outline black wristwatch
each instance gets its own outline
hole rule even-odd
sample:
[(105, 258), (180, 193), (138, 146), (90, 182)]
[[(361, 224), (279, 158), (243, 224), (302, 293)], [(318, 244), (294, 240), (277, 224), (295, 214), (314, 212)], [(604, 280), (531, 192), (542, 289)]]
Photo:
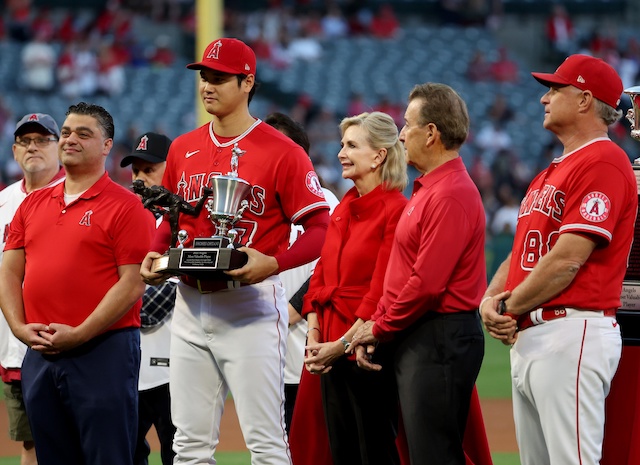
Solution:
[(507, 312), (506, 303), (504, 299), (503, 299), (499, 301), (497, 311), (499, 315), (503, 315)]

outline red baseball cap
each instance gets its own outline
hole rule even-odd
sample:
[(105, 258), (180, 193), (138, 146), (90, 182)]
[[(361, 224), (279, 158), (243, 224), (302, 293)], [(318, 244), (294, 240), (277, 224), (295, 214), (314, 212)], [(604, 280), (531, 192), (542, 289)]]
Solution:
[(555, 85), (571, 85), (585, 91), (591, 91), (594, 97), (614, 108), (618, 107), (623, 90), (623, 83), (614, 68), (601, 59), (586, 55), (576, 54), (566, 58), (553, 74), (532, 72), (532, 76), (542, 84), (548, 87)]
[(247, 75), (256, 73), (256, 57), (254, 51), (242, 41), (234, 38), (221, 38), (210, 43), (204, 51), (202, 61), (195, 63), (188, 64), (186, 68), (197, 70), (205, 68), (237, 75), (242, 74)]

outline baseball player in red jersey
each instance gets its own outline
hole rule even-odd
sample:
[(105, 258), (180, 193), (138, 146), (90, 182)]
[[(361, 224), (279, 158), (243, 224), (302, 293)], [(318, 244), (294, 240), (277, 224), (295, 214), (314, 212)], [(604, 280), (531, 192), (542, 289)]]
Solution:
[[(216, 463), (213, 457), (219, 438), (220, 420), (228, 391), (233, 395), (241, 428), (254, 465), (262, 464), (279, 465), (291, 463), (284, 423), (284, 370), (288, 317), (287, 301), (277, 273), (313, 260), (319, 256), (328, 223), (328, 206), (310, 160), (302, 148), (274, 128), (251, 116), (248, 105), (255, 90), (256, 59), (253, 50), (237, 39), (222, 38), (211, 43), (204, 52), (202, 61), (187, 66), (200, 72), (200, 94), (207, 112), (213, 117), (211, 122), (174, 140), (169, 151), (163, 186), (194, 204), (212, 176), (230, 173), (233, 151), (238, 155), (238, 176), (251, 184), (248, 209), (234, 227), (239, 233), (238, 238), (248, 256), (248, 263), (239, 269), (228, 272), (230, 281), (209, 281), (183, 277), (178, 289), (172, 327), (170, 384), (172, 403), (172, 417), (177, 428), (174, 443), (177, 464)], [(189, 247), (195, 237), (210, 237), (216, 232), (205, 212), (197, 217), (181, 215), (179, 227), (189, 233), (184, 247)], [(160, 256), (152, 251), (140, 269), (146, 283), (157, 284), (166, 277), (150, 271), (151, 260)], [(303, 225), (305, 231), (290, 249), (288, 240), (292, 223)], [(164, 251), (169, 244), (158, 241), (155, 251)]]
[(632, 241), (637, 208), (637, 186), (628, 156), (608, 138), (608, 127), (620, 118), (622, 111), (616, 110), (624, 86), (613, 67), (598, 59), (583, 55), (572, 55), (552, 74), (532, 73), (537, 80), (551, 89), (540, 98), (545, 110), (544, 127), (557, 135), (564, 147), (563, 154), (533, 180), (521, 204), (512, 252), (496, 273), (485, 294), (481, 307), (484, 324), (491, 335), (513, 345), (511, 351), (511, 367), (514, 415), (522, 465), (594, 465), (600, 463), (605, 419), (605, 401), (621, 355), (621, 335), (615, 316)]

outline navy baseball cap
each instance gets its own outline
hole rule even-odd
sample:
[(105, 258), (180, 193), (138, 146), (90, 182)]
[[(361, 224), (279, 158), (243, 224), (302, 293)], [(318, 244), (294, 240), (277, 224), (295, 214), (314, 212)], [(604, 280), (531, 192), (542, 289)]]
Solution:
[(240, 40), (233, 38), (221, 38), (210, 43), (204, 51), (202, 61), (195, 63), (188, 64), (186, 67), (190, 69), (199, 70), (205, 68), (236, 75), (243, 75), (256, 74), (256, 57), (254, 52), (250, 47)]
[(16, 125), (14, 133), (14, 137), (30, 132), (42, 132), (43, 128), (47, 132), (59, 138), (60, 134), (58, 126), (54, 119), (49, 114), (36, 113), (32, 113), (24, 116)]
[(135, 148), (131, 154), (123, 158), (120, 164), (121, 167), (125, 167), (133, 163), (134, 159), (141, 159), (153, 163), (160, 163), (166, 161), (167, 154), (172, 141), (167, 136), (151, 132), (147, 132), (138, 137)]

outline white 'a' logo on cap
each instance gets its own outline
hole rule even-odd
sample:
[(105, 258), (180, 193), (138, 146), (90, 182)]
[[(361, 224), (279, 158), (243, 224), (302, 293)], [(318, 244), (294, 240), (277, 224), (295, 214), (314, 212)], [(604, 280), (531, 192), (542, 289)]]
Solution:
[(246, 71), (250, 71), (251, 68), (250, 68), (249, 64), (245, 63), (245, 69)]
[(219, 56), (220, 49), (222, 46), (222, 42), (219, 40), (212, 46), (206, 58), (209, 59), (215, 59), (217, 60)]
[(147, 146), (148, 138), (145, 134), (140, 140), (140, 141), (136, 149), (134, 150), (139, 151), (145, 151), (147, 150)]
[(577, 78), (577, 82), (584, 84), (586, 82), (584, 78), (580, 75)]

